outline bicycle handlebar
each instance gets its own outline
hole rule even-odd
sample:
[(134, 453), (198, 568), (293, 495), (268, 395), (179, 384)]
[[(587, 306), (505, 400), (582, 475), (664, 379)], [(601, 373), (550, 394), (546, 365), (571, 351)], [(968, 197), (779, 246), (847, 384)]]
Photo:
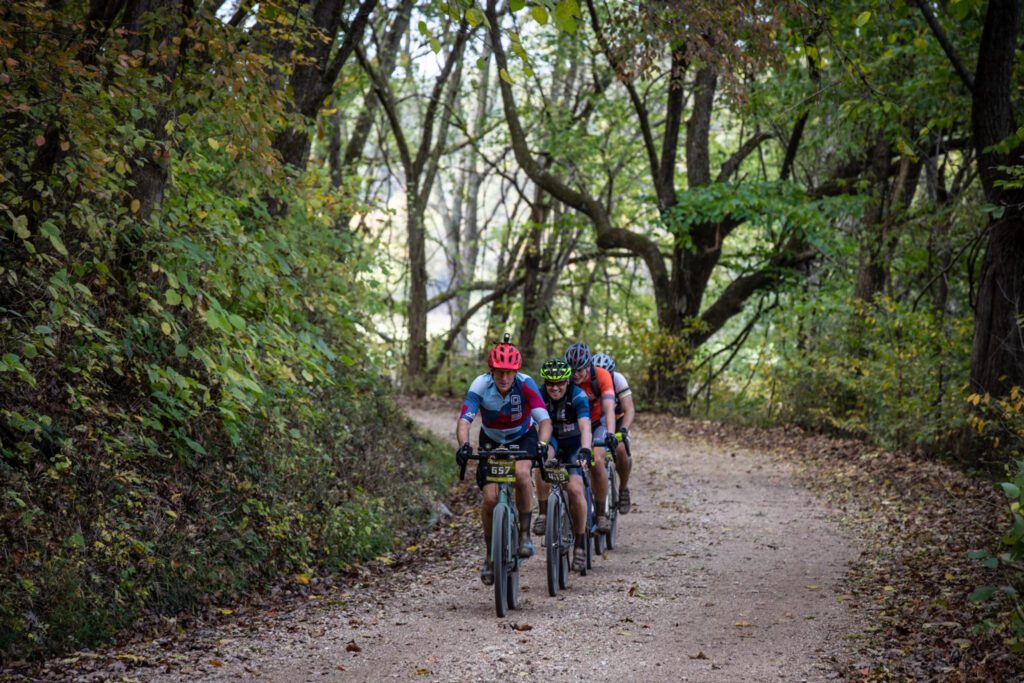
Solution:
[[(497, 457), (518, 461), (521, 460), (532, 460), (538, 458), (521, 449), (494, 448), (496, 449), (479, 449), (477, 453), (471, 453), (467, 458), (467, 463), (460, 466), (460, 480), (464, 480), (465, 471), (469, 460), (484, 461)], [(543, 473), (543, 464), (541, 461), (541, 468)]]

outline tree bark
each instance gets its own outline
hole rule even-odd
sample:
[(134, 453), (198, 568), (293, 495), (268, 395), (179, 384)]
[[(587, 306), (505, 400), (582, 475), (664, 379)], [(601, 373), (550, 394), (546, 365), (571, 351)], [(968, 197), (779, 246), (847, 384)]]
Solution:
[(1003, 213), (993, 217), (979, 281), (971, 364), (971, 391), (1004, 396), (1012, 386), (1024, 386), (1024, 344), (1020, 323), (1024, 310), (1024, 218), (1021, 207), (1024, 190), (1001, 186), (1001, 182), (1010, 180), (1009, 168), (1024, 166), (1024, 154), (1019, 146), (1007, 153), (995, 147), (1016, 130), (1012, 98), (1013, 75), (1022, 11), (1022, 0), (991, 0), (988, 7), (979, 50), (972, 99), (972, 130), (980, 175), (987, 200)]

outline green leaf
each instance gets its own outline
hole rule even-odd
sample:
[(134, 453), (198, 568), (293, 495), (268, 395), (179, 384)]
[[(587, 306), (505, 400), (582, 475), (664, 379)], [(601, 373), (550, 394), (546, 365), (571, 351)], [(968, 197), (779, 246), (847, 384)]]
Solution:
[(855, 20), (855, 25), (858, 27), (863, 27), (870, 21), (872, 14), (870, 11), (863, 11)]
[(1016, 485), (1010, 482), (1001, 482), (1000, 485), (1006, 495), (1011, 499), (1015, 499), (1019, 498), (1021, 493), (1020, 488)]
[(194, 440), (186, 436), (182, 436), (183, 439), (190, 448), (195, 452), (202, 455), (206, 455), (205, 448), (201, 444)]
[(474, 28), (480, 25), (483, 19), (483, 15), (481, 11), (475, 7), (471, 7), (465, 11), (465, 19), (470, 26)]
[(228, 320), (235, 329), (242, 331), (246, 330), (246, 323), (244, 319), (240, 316), (236, 314), (228, 314)]
[(67, 539), (68, 546), (75, 548), (82, 548), (85, 544), (85, 540), (81, 533), (75, 533)]
[(181, 303), (181, 298), (180, 294), (176, 291), (172, 289), (165, 290), (165, 300), (168, 305), (175, 306)]
[(975, 550), (968, 553), (968, 557), (972, 559), (982, 559), (988, 557), (989, 554), (987, 550)]
[(68, 256), (68, 252), (64, 244), (61, 239), (59, 229), (52, 221), (45, 221), (40, 227), (40, 233), (47, 237), (56, 250), (64, 256)]
[(549, 18), (548, 10), (543, 6), (537, 5), (532, 7), (530, 12), (533, 19), (542, 25), (547, 25)]
[(972, 602), (982, 602), (988, 599), (996, 592), (996, 588), (991, 586), (984, 586), (976, 589), (968, 596), (968, 600)]
[(232, 328), (226, 319), (215, 309), (212, 308), (207, 310), (205, 318), (207, 323), (212, 329), (221, 331), (227, 333), (232, 333)]
[(506, 69), (502, 68), (499, 71), (500, 78), (507, 83), (511, 85), (514, 83)]
[(425, 21), (420, 21), (418, 24), (418, 30), (421, 35), (426, 36), (430, 36), (431, 32), (427, 25)]
[(517, 12), (523, 8), (526, 4), (525, 0), (510, 0), (509, 7), (512, 12)]
[(27, 226), (29, 220), (24, 214), (14, 217), (12, 226), (20, 239), (27, 239), (32, 235)]
[(439, 53), (441, 49), (441, 45), (440, 41), (436, 38), (432, 38), (430, 41), (430, 45), (431, 49), (435, 54)]
[(983, 566), (989, 569), (996, 569), (999, 565), (999, 559), (995, 557), (991, 557), (986, 559), (982, 562)]

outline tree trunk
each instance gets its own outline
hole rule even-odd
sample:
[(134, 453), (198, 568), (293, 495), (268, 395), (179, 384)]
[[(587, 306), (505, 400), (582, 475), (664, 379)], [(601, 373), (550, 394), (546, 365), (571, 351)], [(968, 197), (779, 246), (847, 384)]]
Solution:
[(1024, 191), (1001, 186), (1002, 182), (1011, 179), (1010, 168), (1024, 166), (1024, 154), (1019, 146), (1007, 153), (993, 147), (1006, 139), (1016, 128), (1012, 101), (1013, 73), (1023, 5), (1022, 0), (991, 0), (988, 7), (980, 44), (972, 100), (972, 132), (979, 165), (979, 172), (987, 200), (1003, 212), (990, 223), (988, 243), (980, 275), (971, 363), (971, 391), (1004, 396), (1012, 386), (1024, 386), (1024, 344), (1020, 323), (1024, 310), (1024, 217), (1021, 212)]

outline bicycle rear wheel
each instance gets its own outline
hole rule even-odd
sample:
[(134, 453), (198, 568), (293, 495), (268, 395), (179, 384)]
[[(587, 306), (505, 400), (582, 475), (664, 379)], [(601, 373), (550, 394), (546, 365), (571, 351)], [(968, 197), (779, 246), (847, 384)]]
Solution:
[(506, 506), (498, 504), (494, 509), (492, 527), (492, 560), (494, 576), (494, 594), (496, 614), (500, 618), (506, 616), (508, 609), (508, 601), (509, 559), (511, 555), (509, 525), (507, 518), (508, 511)]
[(548, 499), (546, 514), (545, 545), (546, 569), (548, 592), (551, 597), (556, 596), (559, 588), (560, 580), (560, 559), (562, 555), (561, 522), (562, 511), (560, 497), (552, 492)]

